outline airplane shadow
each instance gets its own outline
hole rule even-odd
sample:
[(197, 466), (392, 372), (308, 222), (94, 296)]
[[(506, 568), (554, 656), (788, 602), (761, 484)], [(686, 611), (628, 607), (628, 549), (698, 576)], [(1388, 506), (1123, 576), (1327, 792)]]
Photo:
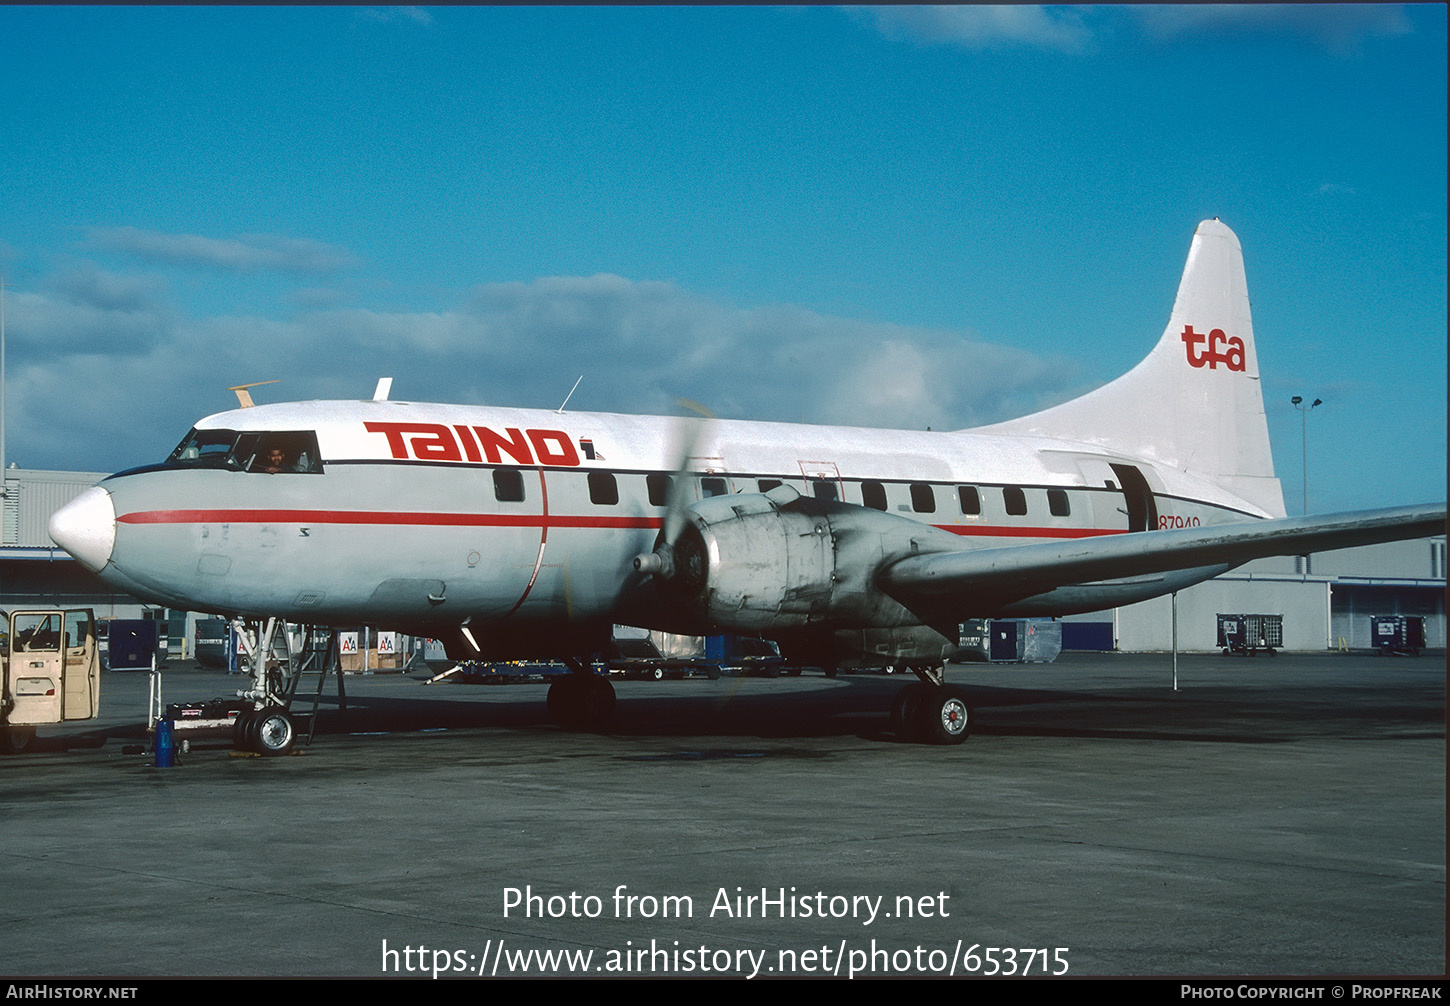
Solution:
[[(1177, 693), (1157, 682), (1130, 684), (1085, 681), (1082, 689), (955, 682), (965, 690), (976, 714), (972, 732), (980, 737), (1024, 737), (1271, 744), (1314, 738), (1444, 738), (1444, 692), (1438, 679), (1421, 687), (1384, 689), (1382, 680), (1350, 680), (1335, 686), (1287, 681), (1250, 688), (1235, 682), (1197, 683)], [(644, 738), (747, 738), (775, 740), (851, 737), (878, 743), (903, 743), (890, 727), (891, 700), (912, 679), (863, 674), (844, 675), (828, 682), (808, 672), (800, 678), (642, 681), (616, 681), (616, 713), (602, 735)], [(334, 693), (323, 696), (316, 736), (506, 729), (566, 733), (549, 719), (542, 684), (488, 686), (450, 683), (422, 687), (420, 676), (352, 688), (343, 712)], [(129, 723), (75, 733), (37, 736), (27, 750), (31, 753), (99, 749), (111, 741), (150, 747), (145, 723)], [(195, 737), (200, 746), (229, 746), (230, 736)]]

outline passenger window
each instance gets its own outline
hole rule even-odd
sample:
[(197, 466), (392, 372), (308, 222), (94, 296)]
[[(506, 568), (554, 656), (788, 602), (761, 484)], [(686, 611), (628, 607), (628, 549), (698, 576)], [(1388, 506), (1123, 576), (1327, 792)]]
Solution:
[(1021, 516), (1027, 513), (1026, 497), (1024, 491), (1018, 487), (1009, 486), (1003, 488), (1003, 494), (1006, 513), (1013, 516)]
[(816, 499), (834, 501), (838, 499), (838, 491), (835, 483), (828, 480), (812, 480), (813, 493)]
[(758, 488), (760, 493), (765, 493), (782, 485), (781, 480), (773, 479), (762, 479), (758, 481)]
[(597, 505), (617, 505), (619, 498), (615, 476), (609, 472), (592, 471), (588, 475), (588, 482), (591, 502)]
[(701, 487), (702, 497), (712, 497), (724, 495), (728, 492), (726, 482), (723, 478), (708, 477), (701, 480)]
[(650, 505), (656, 507), (668, 507), (673, 479), (669, 475), (656, 473), (647, 475), (647, 492)]
[(913, 509), (919, 513), (934, 513), (936, 509), (933, 488), (927, 483), (916, 482), (911, 484), (910, 492)]
[(522, 475), (518, 469), (494, 469), (493, 476), (494, 488), (496, 500), (503, 502), (522, 502), (525, 498)]
[(1067, 493), (1060, 489), (1049, 489), (1047, 493), (1050, 515), (1058, 517), (1066, 517), (1070, 515), (1070, 505)]
[(887, 506), (886, 492), (882, 483), (875, 481), (866, 481), (861, 484), (863, 503), (866, 507), (885, 512)]
[(976, 486), (958, 486), (958, 492), (961, 514), (975, 516), (981, 513), (980, 495)]

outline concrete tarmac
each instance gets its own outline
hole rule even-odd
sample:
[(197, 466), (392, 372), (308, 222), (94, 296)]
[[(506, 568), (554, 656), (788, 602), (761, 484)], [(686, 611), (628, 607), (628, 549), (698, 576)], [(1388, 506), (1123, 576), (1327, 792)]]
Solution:
[[(225, 744), (196, 744), (178, 767), (162, 770), (134, 752), (145, 718), (145, 675), (106, 674), (100, 721), (42, 730), (32, 751), (0, 761), (0, 972), (12, 976), (352, 976), (493, 974), (886, 975), (1017, 973), (1080, 976), (1442, 975), (1445, 970), (1445, 668), (1443, 657), (1399, 658), (1326, 654), (1249, 658), (1182, 656), (1174, 693), (1168, 655), (1065, 655), (1054, 665), (952, 667), (948, 679), (969, 688), (977, 710), (973, 738), (955, 749), (897, 742), (885, 713), (902, 680), (879, 675), (616, 683), (619, 713), (609, 733), (566, 734), (547, 722), (544, 684), (422, 686), (419, 676), (348, 677), (348, 713), (329, 703), (316, 742), (288, 758), (237, 757)], [(228, 695), (239, 679), (185, 669), (164, 676), (167, 701)]]

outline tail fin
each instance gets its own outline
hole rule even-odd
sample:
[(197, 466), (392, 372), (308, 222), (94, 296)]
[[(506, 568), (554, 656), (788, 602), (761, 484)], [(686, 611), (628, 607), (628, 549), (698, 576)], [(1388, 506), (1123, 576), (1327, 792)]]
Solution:
[(1202, 222), (1196, 230), (1169, 323), (1160, 341), (1143, 361), (1122, 377), (1080, 398), (1022, 418), (981, 428), (977, 432), (1044, 436), (1096, 444), (1110, 450), (1168, 465), (1220, 484), (1273, 517), (1285, 516), (1282, 491), (1274, 472), (1262, 397), (1241, 248), (1235, 234), (1217, 219)]

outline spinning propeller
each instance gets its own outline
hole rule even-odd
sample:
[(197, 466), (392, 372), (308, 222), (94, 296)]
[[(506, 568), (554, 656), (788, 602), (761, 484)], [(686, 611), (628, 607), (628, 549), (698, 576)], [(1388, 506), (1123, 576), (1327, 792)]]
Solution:
[(697, 403), (686, 399), (677, 399), (678, 405), (698, 414), (699, 418), (681, 417), (677, 428), (679, 436), (678, 462), (670, 479), (670, 487), (666, 510), (660, 534), (652, 551), (635, 556), (633, 564), (636, 571), (668, 580), (675, 576), (675, 544), (688, 523), (688, 509), (691, 502), (688, 479), (691, 459), (709, 421), (714, 418), (712, 411)]

